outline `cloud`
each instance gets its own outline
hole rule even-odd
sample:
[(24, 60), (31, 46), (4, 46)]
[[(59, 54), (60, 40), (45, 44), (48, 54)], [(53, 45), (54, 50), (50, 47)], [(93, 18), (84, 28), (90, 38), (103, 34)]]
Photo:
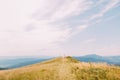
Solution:
[(96, 39), (94, 38), (90, 38), (92, 39), (85, 40), (84, 43), (92, 43), (96, 41)]
[[(110, 17), (105, 17), (107, 18), (104, 17), (105, 15), (106, 14), (111, 10), (119, 6), (120, 2), (119, 0), (108, 0), (110, 1), (105, 0), (101, 0), (99, 1), (95, 2), (97, 1), (93, 2), (95, 1), (92, 2), (96, 4), (90, 7), (91, 12), (92, 10), (93, 12), (95, 8), (95, 11), (97, 8), (97, 12), (92, 13), (91, 15), (87, 16), (88, 17), (82, 20), (82, 21), (84, 25), (88, 25), (89, 26), (87, 27), (92, 26), (98, 23), (105, 21), (112, 20), (110, 19), (117, 17), (115, 16), (119, 16), (119, 13), (118, 15), (114, 15)], [(89, 14), (89, 11), (88, 12)]]
[(33, 30), (37, 28), (32, 24), (27, 24), (29, 25), (25, 26), (25, 31), (28, 32)]
[[(16, 49), (17, 47), (15, 46), (18, 46), (19, 49), (24, 51), (25, 50), (27, 51), (28, 49), (30, 53), (31, 50), (42, 48), (46, 48), (45, 47), (49, 48), (55, 46), (53, 45), (57, 45), (52, 43), (55, 42), (56, 42), (60, 41), (58, 42), (64, 41), (67, 37), (68, 35), (69, 37), (69, 30), (68, 28), (63, 30), (62, 30), (59, 28), (52, 27), (48, 25), (44, 24), (39, 24), (35, 23), (34, 26), (37, 28), (35, 29), (31, 29), (33, 30), (28, 32), (28, 29), (27, 31), (15, 32), (14, 33), (16, 34), (11, 34), (14, 32), (3, 32), (5, 33), (3, 37), (3, 40), (5, 41), (1, 41), (1, 43), (5, 43), (6, 44), (6, 48), (3, 49), (11, 49), (13, 51), (18, 49)], [(7, 35), (9, 36), (5, 36), (5, 34)], [(6, 42), (5, 40), (6, 38)], [(13, 47), (10, 47), (11, 46)]]
[(117, 5), (118, 5), (118, 4), (120, 1), (118, 0), (111, 0), (100, 12), (92, 16), (91, 16), (90, 20), (93, 20), (97, 18), (100, 18), (106, 13)]
[[(0, 42), (1, 46), (0, 45), (1, 50), (0, 52), (5, 54), (8, 55), (14, 54), (15, 55), (20, 55), (25, 53), (27, 55), (45, 48), (45, 50), (55, 48), (60, 45), (56, 45), (60, 43), (67, 40), (68, 38), (72, 36), (72, 28), (69, 27), (70, 23), (67, 26), (63, 21), (63, 24), (52, 24), (55, 22), (60, 20), (61, 19), (65, 19), (69, 17), (78, 15), (82, 13), (88, 9), (90, 5), (89, 2), (90, 1), (83, 0), (79, 1), (77, 0), (71, 1), (73, 0), (63, 0), (65, 1), (58, 0), (54, 1), (56, 0), (48, 1), (50, 0), (39, 0), (41, 1), (36, 0), (34, 1), (30, 0), (29, 2), (24, 1), (20, 1), (18, 2), (14, 0), (7, 5), (10, 6), (10, 11), (11, 9), (14, 11), (12, 11), (4, 17), (2, 19), (6, 18), (6, 20), (5, 21), (1, 20), (3, 23), (3, 27), (0, 27), (1, 32), (2, 31), (0, 36), (1, 38)], [(9, 9), (3, 5), (7, 11), (4, 13), (8, 13), (9, 11)], [(30, 16), (31, 14), (32, 16), (32, 17)], [(52, 20), (53, 23), (51, 23)], [(24, 6), (21, 6), (22, 5)], [(10, 16), (11, 15), (13, 16)]]
[[(91, 7), (92, 3), (91, 1), (83, 0), (77, 1), (79, 0), (65, 0), (63, 1), (59, 0), (53, 1), (55, 0), (50, 1), (46, 0), (47, 1), (44, 1), (48, 3), (44, 5), (43, 8), (41, 8), (36, 12), (32, 15), (32, 19), (34, 19), (33, 25), (34, 24), (36, 24), (36, 22), (39, 23), (43, 23), (47, 25), (48, 27), (45, 29), (49, 28), (54, 30), (55, 28), (57, 32), (62, 33), (58, 35), (57, 34), (54, 35), (57, 35), (55, 38), (58, 40), (57, 42), (64, 41), (81, 31), (87, 28), (86, 26), (88, 25), (77, 25), (80, 27), (74, 26), (78, 28), (70, 27), (71, 23), (65, 21), (65, 19), (67, 19), (74, 16), (77, 16), (83, 13)], [(57, 37), (61, 34), (60, 39)], [(53, 39), (53, 42), (56, 42), (55, 39)], [(41, 26), (45, 26), (43, 25), (38, 25)], [(30, 26), (29, 29), (31, 28)], [(56, 23), (58, 24), (55, 24)]]
[(89, 26), (87, 25), (80, 25), (80, 26), (76, 28), (80, 31), (86, 30), (85, 29)]
[(92, 3), (89, 1), (83, 0), (77, 1), (79, 0), (70, 0), (68, 1), (66, 0), (62, 6), (53, 14), (51, 18), (56, 20), (56, 19), (60, 20), (58, 19), (64, 19), (70, 17), (79, 15), (83, 13), (84, 12), (89, 9)]
[[(6, 0), (4, 1), (0, 1), (0, 11), (1, 9), (0, 18), (1, 16), (0, 21), (0, 49), (1, 47), (0, 53), (7, 55), (24, 55), (24, 54), (28, 55), (41, 52), (49, 52), (53, 53), (52, 52), (56, 53), (58, 49), (60, 48), (60, 44), (68, 40), (73, 37), (73, 36), (78, 34), (86, 29), (91, 26), (91, 23), (92, 21), (102, 17), (103, 15), (116, 6), (119, 2), (119, 0), (110, 0), (110, 2), (106, 5), (105, 3), (105, 8), (102, 8), (97, 14), (95, 13), (89, 16), (83, 14), (88, 14), (90, 13), (86, 11), (89, 11), (94, 12), (93, 8), (95, 3), (99, 3), (98, 4), (94, 6), (100, 7), (98, 5), (102, 4), (104, 1), (105, 0), (101, 0), (97, 2), (96, 2), (93, 0), (31, 0), (27, 1), (23, 0), (18, 1), (14, 0), (8, 1), (10, 0)], [(94, 39), (89, 39), (91, 40), (87, 40), (86, 43), (92, 42), (96, 40)], [(85, 20), (82, 24), (81, 20)], [(86, 17), (86, 16), (87, 16), (87, 20)], [(82, 19), (80, 18), (83, 17)]]
[(47, 20), (49, 19), (49, 21), (57, 21), (65, 19), (70, 17), (79, 15), (83, 13), (87, 10), (90, 9), (90, 8), (92, 4), (92, 2), (91, 1), (83, 0), (78, 0), (80, 1), (76, 0), (63, 0), (65, 1), (61, 0), (63, 1), (59, 0), (55, 0), (57, 1), (53, 0), (51, 1), (47, 1), (48, 3), (49, 4), (44, 7), (44, 11), (41, 9), (35, 13), (34, 13), (33, 17), (40, 20), (42, 19)]
[(88, 24), (84, 24), (84, 25), (75, 26), (77, 27), (70, 31), (73, 33), (70, 34), (70, 38), (71, 37), (78, 34), (88, 28), (90, 26)]

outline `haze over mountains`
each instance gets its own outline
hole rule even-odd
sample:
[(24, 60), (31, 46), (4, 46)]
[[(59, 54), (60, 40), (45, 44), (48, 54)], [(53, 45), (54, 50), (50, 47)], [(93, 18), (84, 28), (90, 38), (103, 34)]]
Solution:
[[(1, 70), (13, 68), (17, 68), (33, 64), (48, 60), (52, 58), (53, 58), (55, 57), (46, 56), (42, 57), (44, 56), (40, 57), (34, 57), (28, 56), (30, 57), (0, 57), (0, 68)], [(89, 54), (91, 55), (79, 56), (74, 56), (74, 58), (82, 62), (91, 62), (102, 63), (106, 63), (116, 65), (120, 65), (120, 56), (101, 56), (94, 54)]]
[(99, 62), (111, 64), (118, 65), (120, 65), (120, 56), (100, 56), (95, 54), (91, 54), (89, 55), (81, 56), (73, 57), (81, 61), (86, 62)]
[(52, 57), (45, 56), (47, 57), (43, 56), (45, 57), (41, 56), (43, 57), (36, 57), (32, 56), (34, 57), (29, 56), (25, 56), (23, 57), (1, 57), (0, 60), (0, 69), (5, 69), (16, 68), (24, 66), (33, 64), (47, 60), (51, 58)]

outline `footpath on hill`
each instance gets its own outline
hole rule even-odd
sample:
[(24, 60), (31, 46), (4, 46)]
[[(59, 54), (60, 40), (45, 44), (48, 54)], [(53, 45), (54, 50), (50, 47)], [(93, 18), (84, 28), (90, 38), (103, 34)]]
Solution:
[(59, 64), (58, 69), (58, 80), (75, 80), (75, 75), (71, 73), (72, 66), (71, 66), (69, 62), (66, 58), (62, 58), (61, 60), (61, 64)]

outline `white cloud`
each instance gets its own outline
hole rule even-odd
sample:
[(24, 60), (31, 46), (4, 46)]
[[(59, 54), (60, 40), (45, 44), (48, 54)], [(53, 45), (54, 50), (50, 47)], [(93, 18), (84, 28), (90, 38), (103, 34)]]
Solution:
[[(0, 11), (1, 9), (0, 18), (0, 50), (0, 55), (27, 55), (39, 53), (46, 52), (46, 53), (51, 52), (51, 53), (56, 51), (60, 49), (59, 44), (67, 40), (71, 37), (83, 31), (89, 27), (89, 23), (90, 21), (83, 24), (78, 23), (77, 25), (74, 25), (66, 20), (72, 17), (82, 16), (82, 14), (89, 10), (93, 7), (94, 1), (90, 0), (18, 0), (3, 0), (5, 1), (0, 1)], [(91, 20), (94, 19), (101, 17), (108, 11), (114, 7), (119, 1), (120, 0), (112, 0), (106, 7), (97, 14), (93, 14), (95, 15), (91, 17)], [(89, 42), (96, 41), (93, 39), (92, 41), (92, 39), (85, 42)], [(79, 22), (80, 19), (76, 20)], [(56, 23), (57, 21), (57, 25)]]
[(56, 19), (54, 20), (58, 19), (62, 19), (67, 18), (72, 16), (76, 16), (79, 15), (84, 12), (90, 8), (92, 3), (90, 1), (84, 0), (78, 0), (80, 1), (76, 0), (68, 0), (70, 1), (67, 0), (63, 2), (65, 3), (64, 4), (60, 6), (62, 7), (58, 8), (58, 10), (52, 15), (52, 19)]
[(97, 19), (95, 18), (100, 18), (106, 13), (117, 5), (120, 1), (118, 0), (111, 0), (99, 13), (95, 14), (92, 16), (91, 16), (90, 20)]
[(88, 25), (81, 25), (76, 28), (80, 31), (82, 31), (88, 27)]
[[(43, 20), (35, 20), (30, 17), (36, 10), (41, 8), (41, 11), (44, 11), (44, 6), (45, 6), (43, 2), (38, 0), (30, 0), (29, 2), (27, 1), (17, 1), (13, 0), (9, 2), (8, 0), (5, 0), (7, 1), (2, 3), (2, 1), (0, 2), (1, 4), (5, 4), (7, 5), (1, 5), (1, 8), (5, 7), (4, 8), (1, 12), (3, 13), (0, 13), (1, 18), (0, 21), (1, 21), (0, 28), (0, 45), (1, 51), (0, 49), (1, 56), (4, 55), (27, 55), (34, 54), (34, 52), (38, 53), (41, 51), (40, 50), (45, 48), (45, 50), (48, 49), (56, 48), (56, 43), (54, 42), (61, 42), (67, 39), (70, 35), (70, 28), (66, 28), (62, 29), (61, 25), (58, 25), (50, 24), (48, 19), (48, 22), (47, 22)], [(46, 4), (47, 4), (46, 0), (45, 3)], [(6, 4), (6, 3), (7, 2), (9, 3)], [(51, 5), (50, 3), (49, 7)], [(38, 51), (39, 51), (39, 52), (35, 52)], [(7, 11), (4, 11), (5, 10)], [(10, 11), (11, 10), (13, 11)], [(65, 25), (64, 26), (65, 28)]]
[[(75, 35), (74, 33), (81, 31), (87, 28), (85, 25), (83, 25), (79, 27), (75, 31), (71, 32), (73, 30), (67, 26), (69, 25), (63, 25), (59, 24), (55, 25), (49, 22), (54, 21), (52, 22), (61, 20), (65, 19), (69, 17), (78, 15), (84, 12), (90, 8), (92, 3), (90, 2), (92, 1), (83, 0), (77, 1), (79, 0), (63, 0), (65, 1), (57, 0), (50, 0), (52, 1), (46, 0), (31, 0), (27, 1), (23, 0), (19, 1), (14, 0), (8, 1), (10, 0), (6, 0), (0, 2), (2, 13), (0, 13), (0, 17), (1, 17), (0, 21), (1, 21), (0, 27), (1, 35), (0, 34), (1, 39), (0, 41), (1, 47), (0, 45), (1, 50), (0, 52), (9, 55), (12, 53), (19, 55), (22, 53), (26, 53), (34, 52), (37, 48), (37, 50), (45, 48), (50, 48), (56, 46), (55, 42), (61, 42), (66, 40), (74, 34)], [(17, 54), (18, 53), (20, 54)]]
[(84, 43), (93, 43), (97, 40), (94, 38), (90, 38), (92, 39), (85, 40)]
[(52, 1), (48, 1), (48, 6), (47, 4), (44, 8), (44, 12), (42, 9), (40, 9), (32, 16), (35, 18), (41, 20), (42, 19), (52, 21), (57, 21), (65, 19), (70, 17), (79, 15), (86, 11), (86, 10), (90, 9), (90, 8), (92, 5), (92, 1), (82, 0), (77, 1), (79, 0), (64, 0), (60, 1), (62, 0), (58, 0), (54, 1), (56, 0), (50, 0)]
[[(44, 24), (37, 24), (36, 22), (34, 26), (38, 29), (34, 29), (31, 31), (27, 32), (25, 31), (17, 32), (11, 31), (13, 32), (4, 32), (4, 35), (2, 31), (1, 33), (1, 38), (0, 45), (1, 51), (0, 49), (1, 53), (2, 53), (10, 55), (12, 52), (15, 56), (16, 54), (19, 55), (22, 53), (29, 54), (30, 54), (38, 50), (40, 50), (44, 48), (46, 49), (50, 49), (54, 48), (54, 47), (59, 44), (54, 43), (56, 42), (60, 42), (66, 40), (70, 33), (68, 32), (70, 32), (68, 28), (63, 30), (59, 29), (61, 28), (52, 27), (48, 25)], [(18, 54), (16, 53), (18, 52)]]

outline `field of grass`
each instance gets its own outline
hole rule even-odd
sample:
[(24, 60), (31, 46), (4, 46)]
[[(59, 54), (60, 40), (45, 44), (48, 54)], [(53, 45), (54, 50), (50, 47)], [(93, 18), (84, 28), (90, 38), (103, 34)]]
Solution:
[(104, 63), (90, 63), (80, 62), (75, 59), (74, 59), (70, 57), (61, 58), (63, 57), (59, 58), (57, 58), (47, 61), (32, 65), (20, 68), (8, 70), (1, 70), (0, 73), (0, 80), (120, 80), (120, 67), (115, 66), (111, 66)]

